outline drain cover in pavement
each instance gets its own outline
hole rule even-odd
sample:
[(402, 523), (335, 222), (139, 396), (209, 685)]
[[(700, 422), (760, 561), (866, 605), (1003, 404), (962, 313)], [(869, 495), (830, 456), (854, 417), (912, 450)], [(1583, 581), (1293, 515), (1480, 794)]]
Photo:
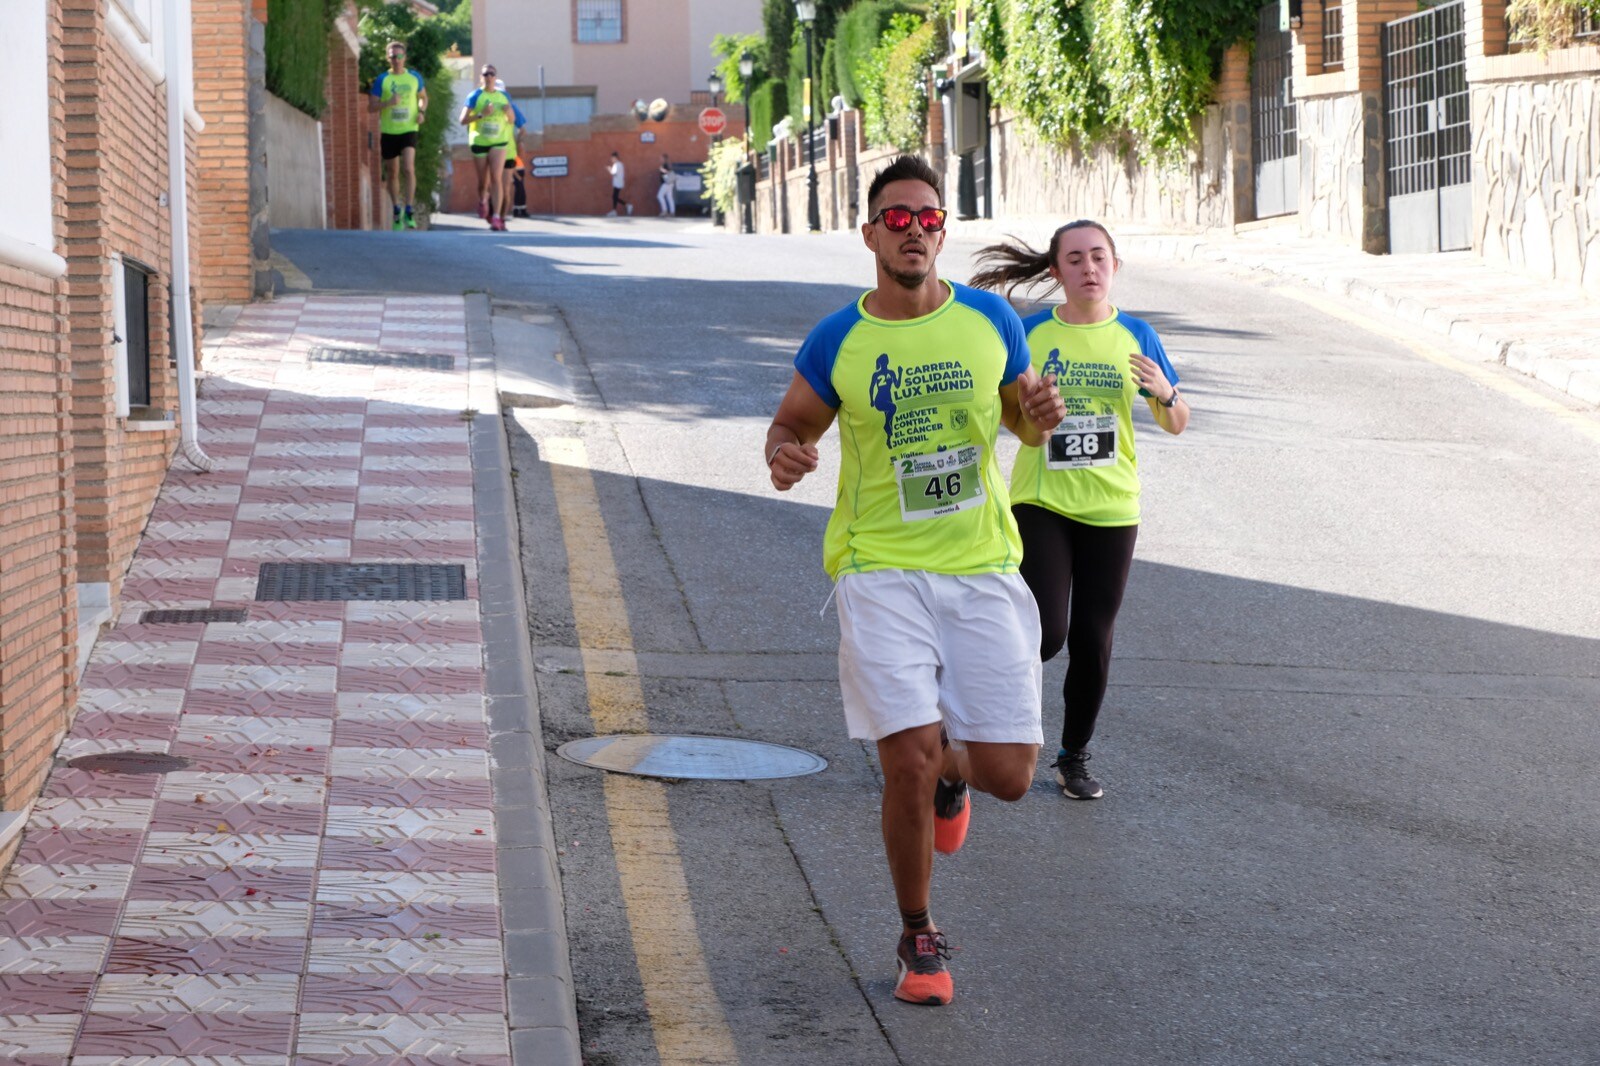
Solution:
[(247, 620), (247, 611), (243, 609), (156, 609), (144, 611), (138, 620), (143, 624), (173, 624), (230, 622), (241, 623)]
[(632, 734), (592, 737), (569, 742), (557, 748), (557, 754), (573, 763), (609, 771), (652, 777), (684, 779), (747, 780), (796, 777), (817, 773), (827, 768), (826, 760), (812, 753), (791, 747), (763, 742), (710, 736)]
[(92, 772), (140, 775), (173, 772), (187, 768), (191, 760), (159, 752), (136, 752), (128, 751), (91, 754), (69, 760), (66, 765), (72, 768)]
[(465, 600), (465, 567), (460, 564), (264, 563), (260, 565), (256, 601), (388, 601)]
[(455, 366), (454, 356), (444, 354), (401, 352), (381, 352), (376, 350), (326, 347), (313, 347), (308, 353), (307, 361), (400, 368), (451, 371)]

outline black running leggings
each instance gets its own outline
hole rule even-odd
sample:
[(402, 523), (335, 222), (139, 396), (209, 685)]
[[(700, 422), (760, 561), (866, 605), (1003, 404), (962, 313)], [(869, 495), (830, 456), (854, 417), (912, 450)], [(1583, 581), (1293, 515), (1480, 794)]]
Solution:
[(1024, 547), (1020, 571), (1039, 606), (1042, 633), (1041, 660), (1049, 661), (1066, 645), (1069, 659), (1063, 690), (1065, 712), (1060, 747), (1073, 752), (1088, 746), (1108, 683), (1114, 626), (1129, 575), (1138, 526), (1101, 527), (1081, 523), (1041, 507), (1021, 503), (1013, 508)]

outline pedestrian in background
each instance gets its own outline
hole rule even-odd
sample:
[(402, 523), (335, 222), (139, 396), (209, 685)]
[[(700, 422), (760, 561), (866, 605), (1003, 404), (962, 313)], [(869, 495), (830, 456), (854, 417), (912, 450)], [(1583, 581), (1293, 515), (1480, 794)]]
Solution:
[(485, 64), (480, 70), (481, 86), (470, 93), (457, 120), (469, 127), (469, 143), (478, 175), (479, 217), (487, 220), (491, 230), (504, 230), (504, 224), (499, 214), (507, 144), (513, 136), (514, 109), (505, 93), (496, 89), (496, 68), (491, 64)]
[(618, 152), (613, 151), (607, 169), (611, 177), (612, 191), (611, 208), (607, 216), (617, 216), (621, 212), (630, 216), (633, 212), (633, 206), (623, 199), (622, 192), (625, 186), (626, 176), (625, 167), (621, 160)]
[(657, 197), (660, 216), (672, 216), (676, 214), (675, 196), (676, 176), (667, 154), (663, 152), (659, 172), (660, 183), (658, 188)]
[[(526, 124), (526, 117), (515, 102), (507, 95), (512, 110), (513, 122), (511, 133), (507, 145), (501, 187), (501, 200), (497, 213), (502, 221), (511, 216), (514, 202), (514, 188), (521, 164), (520, 153), (520, 136)], [(496, 92), (507, 93), (506, 86), (503, 80), (497, 79), (495, 83)]]
[(1023, 543), (1022, 573), (1039, 605), (1042, 635), (1041, 659), (1048, 662), (1065, 644), (1069, 658), (1063, 690), (1064, 714), (1055, 778), (1065, 797), (1082, 800), (1101, 798), (1104, 789), (1087, 770), (1090, 743), (1107, 687), (1114, 629), (1129, 575), (1140, 518), (1141, 493), (1132, 417), (1135, 395), (1144, 397), (1157, 424), (1169, 434), (1183, 433), (1190, 411), (1177, 387), (1178, 377), (1154, 328), (1111, 304), (1112, 284), (1121, 265), (1110, 232), (1097, 221), (1077, 220), (1057, 229), (1044, 253), (1020, 243), (1000, 242), (980, 250), (973, 286), (1012, 292), (1048, 276), (1062, 289), (1065, 302), (1024, 319), (1032, 367), (1044, 377), (1056, 380), (1067, 415), (1042, 445), (1021, 448), (1011, 478), (1011, 502)]
[[(420, 126), (425, 116), (428, 100), (425, 81), (419, 72), (405, 67), (407, 47), (403, 41), (393, 40), (387, 46), (388, 69), (377, 76), (370, 90), (369, 110), (380, 114), (380, 153), (393, 211), (392, 229), (415, 229), (414, 202), (416, 181), (415, 156)], [(404, 198), (400, 195), (404, 177)]]

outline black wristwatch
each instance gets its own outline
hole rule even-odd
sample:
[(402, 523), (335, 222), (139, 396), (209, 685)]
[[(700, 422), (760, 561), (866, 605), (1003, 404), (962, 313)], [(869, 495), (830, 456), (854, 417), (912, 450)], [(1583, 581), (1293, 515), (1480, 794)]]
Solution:
[(1164, 407), (1169, 409), (1175, 406), (1179, 393), (1178, 387), (1174, 386), (1168, 399), (1164, 401), (1156, 401)]

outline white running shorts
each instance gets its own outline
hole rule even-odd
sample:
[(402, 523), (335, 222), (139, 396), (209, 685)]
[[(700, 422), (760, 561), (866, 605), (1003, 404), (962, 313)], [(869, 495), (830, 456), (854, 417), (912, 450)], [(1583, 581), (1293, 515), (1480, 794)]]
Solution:
[(1042, 745), (1040, 627), (1037, 604), (1020, 574), (956, 575), (889, 569), (843, 575), (836, 586), (840, 629), (839, 670), (842, 699), (851, 738), (875, 741), (903, 730), (942, 721), (951, 740)]

